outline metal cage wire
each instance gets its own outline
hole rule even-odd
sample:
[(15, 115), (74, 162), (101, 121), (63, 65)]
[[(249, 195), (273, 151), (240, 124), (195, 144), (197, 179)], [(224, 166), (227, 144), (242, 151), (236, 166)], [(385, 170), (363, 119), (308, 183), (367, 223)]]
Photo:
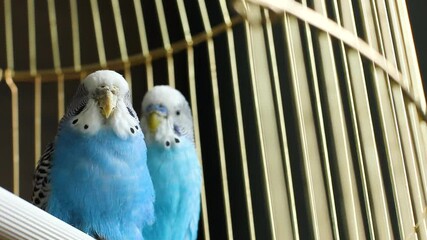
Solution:
[(284, 1), (273, 0), (197, 1), (184, 0), (84, 1), (26, 0), (24, 9), (18, 1), (2, 0), (0, 8), (0, 92), (0, 107), (7, 110), (0, 118), (0, 148), (2, 153), (0, 185), (28, 200), (31, 192), (31, 173), (45, 145), (53, 139), (58, 121), (80, 80), (90, 72), (102, 68), (114, 69), (122, 73), (132, 88), (134, 106), (138, 113), (143, 94), (154, 85), (169, 84), (181, 90), (188, 97), (193, 113), (196, 146), (204, 169), (204, 186), (202, 194), (202, 213), (199, 235), (201, 239), (427, 239), (426, 207), (427, 187), (426, 163), (427, 124), (426, 104), (405, 3), (401, 0), (318, 0)]

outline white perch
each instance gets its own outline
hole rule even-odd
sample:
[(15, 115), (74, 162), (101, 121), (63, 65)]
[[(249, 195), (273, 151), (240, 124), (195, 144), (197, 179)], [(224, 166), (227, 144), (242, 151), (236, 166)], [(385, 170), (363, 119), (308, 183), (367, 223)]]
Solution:
[(0, 239), (15, 240), (65, 240), (94, 240), (93, 238), (77, 229), (42, 210), (0, 187)]

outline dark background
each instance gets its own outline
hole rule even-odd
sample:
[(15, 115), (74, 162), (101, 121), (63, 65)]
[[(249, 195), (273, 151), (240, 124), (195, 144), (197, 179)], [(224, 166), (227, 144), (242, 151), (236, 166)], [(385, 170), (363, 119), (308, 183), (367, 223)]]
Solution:
[(407, 0), (408, 11), (412, 27), (412, 30), (417, 53), (420, 70), (423, 81), (424, 93), (427, 93), (427, 85), (426, 81), (427, 77), (427, 1), (421, 0)]

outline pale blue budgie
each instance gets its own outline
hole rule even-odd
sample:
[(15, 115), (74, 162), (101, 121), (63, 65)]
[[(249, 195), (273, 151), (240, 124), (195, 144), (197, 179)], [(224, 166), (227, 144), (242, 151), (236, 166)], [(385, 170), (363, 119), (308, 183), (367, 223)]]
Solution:
[(101, 70), (88, 75), (80, 85), (66, 113), (59, 123), (58, 132), (54, 141), (47, 148), (41, 158), (36, 169), (34, 177), (33, 203), (62, 220), (99, 239), (109, 240), (136, 239), (142, 239), (142, 228), (154, 222), (154, 190), (147, 166), (146, 146), (144, 140), (144, 135), (139, 126), (139, 120), (131, 104), (131, 94), (126, 80), (119, 74), (113, 71)]
[(142, 107), (141, 125), (146, 138), (148, 157), (147, 161), (156, 194), (155, 208), (156, 222), (143, 230), (144, 238), (148, 240), (192, 240), (197, 238), (197, 234), (200, 211), (200, 196), (202, 180), (202, 173), (195, 148), (193, 130), (192, 114), (189, 105), (184, 97), (179, 91), (168, 86), (156, 86), (144, 95)]

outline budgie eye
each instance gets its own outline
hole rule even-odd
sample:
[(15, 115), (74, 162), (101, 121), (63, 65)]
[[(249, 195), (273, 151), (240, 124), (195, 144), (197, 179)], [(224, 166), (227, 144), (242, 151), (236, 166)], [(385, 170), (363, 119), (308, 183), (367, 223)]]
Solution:
[(180, 115), (180, 111), (178, 109), (176, 112), (177, 117), (178, 116)]

